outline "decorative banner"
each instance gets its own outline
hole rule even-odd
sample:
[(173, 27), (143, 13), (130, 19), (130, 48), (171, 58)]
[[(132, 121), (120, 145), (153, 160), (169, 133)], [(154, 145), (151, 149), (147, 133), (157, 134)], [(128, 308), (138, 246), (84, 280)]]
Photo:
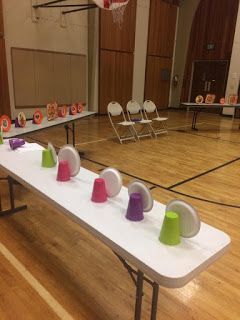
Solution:
[(78, 105), (76, 104), (72, 104), (74, 105), (70, 106), (70, 110), (69, 114), (72, 115), (76, 115), (78, 111)]
[(58, 105), (55, 101), (55, 103), (49, 104), (47, 106), (47, 120), (49, 121), (53, 120), (58, 117)]
[(204, 97), (202, 95), (198, 95), (195, 99), (195, 102), (198, 104), (200, 104), (204, 102)]
[(208, 104), (213, 104), (215, 100), (216, 96), (215, 94), (207, 94), (205, 99), (205, 103)]
[(0, 127), (2, 127), (3, 132), (8, 132), (11, 128), (11, 119), (6, 115), (2, 115), (4, 116), (0, 117)]
[(225, 98), (223, 96), (220, 100), (220, 104), (225, 104)]
[(79, 103), (77, 107), (77, 111), (78, 113), (82, 113), (84, 109), (83, 103)]
[(23, 128), (24, 127), (26, 126), (26, 117), (24, 113), (25, 112), (20, 112), (18, 115), (17, 119), (18, 121), (19, 126)]
[(238, 99), (238, 95), (233, 94), (229, 95), (228, 101), (229, 99), (229, 104), (233, 105), (236, 104), (237, 104)]
[(62, 106), (58, 108), (58, 116), (61, 117), (66, 117), (67, 115), (67, 106), (65, 105), (63, 106)]
[(41, 123), (43, 119), (43, 115), (41, 111), (40, 110), (36, 110), (34, 113), (33, 118), (33, 123), (35, 124), (39, 124), (37, 125), (41, 124)]

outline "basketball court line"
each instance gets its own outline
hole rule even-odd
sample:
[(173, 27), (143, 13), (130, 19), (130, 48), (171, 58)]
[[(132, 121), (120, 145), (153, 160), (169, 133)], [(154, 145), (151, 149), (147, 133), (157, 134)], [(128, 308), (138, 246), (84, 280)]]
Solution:
[[(240, 208), (240, 205), (235, 205), (224, 203), (219, 202), (212, 200), (202, 198), (190, 195), (174, 190), (172, 189), (177, 186), (175, 185), (179, 186), (183, 184), (198, 178), (199, 177), (207, 174), (220, 168), (228, 165), (239, 160), (240, 160), (240, 158), (237, 158), (230, 161), (215, 168), (213, 168), (205, 172), (199, 174), (186, 180), (180, 182), (174, 185), (167, 187), (165, 187), (159, 184), (154, 183), (150, 181), (128, 173), (121, 170), (118, 170), (122, 173), (126, 175), (142, 181), (152, 185), (153, 188), (160, 188), (165, 190), (171, 192), (193, 199), (213, 204), (220, 205), (233, 208)], [(100, 165), (104, 167), (108, 167), (108, 165), (102, 163), (88, 158), (84, 156), (84, 159), (96, 164)], [(43, 142), (35, 139), (32, 139), (40, 143), (47, 144)]]
[(75, 320), (50, 293), (25, 267), (1, 242), (0, 243), (0, 252), (27, 282), (39, 295), (41, 297), (54, 313), (56, 313), (59, 318), (65, 320)]
[(195, 176), (188, 179), (182, 181), (173, 185), (168, 187), (169, 190), (177, 187), (181, 185), (191, 181), (207, 174), (217, 170), (231, 164), (240, 160), (240, 157), (237, 158), (232, 160), (231, 160), (223, 164), (209, 170), (199, 174)]
[[(181, 128), (188, 127), (192, 126), (192, 124), (188, 124), (186, 125), (185, 123), (185, 125), (173, 127), (169, 127), (167, 128), (168, 130)], [(202, 123), (196, 123), (199, 124), (205, 124), (205, 122), (200, 122)]]
[(93, 141), (80, 143), (75, 144), (75, 146), (79, 146), (84, 145), (91, 144), (99, 142), (108, 141), (109, 139), (109, 141), (113, 139), (109, 138), (104, 138), (106, 139), (101, 139)]
[[(208, 199), (206, 199), (198, 197), (191, 195), (189, 195), (179, 191), (171, 189), (168, 188), (170, 187), (165, 187), (159, 184), (155, 183), (152, 182), (134, 175), (128, 173), (119, 169), (118, 169), (121, 173), (136, 179), (139, 180), (140, 180), (149, 184), (152, 185), (151, 190), (159, 188), (167, 191), (173, 193), (187, 197), (191, 199), (193, 199), (201, 201), (208, 203), (214, 204), (227, 207), (240, 209), (240, 205), (234, 205), (220, 202)], [(108, 166), (104, 164), (97, 161), (92, 160), (88, 158), (84, 158), (84, 159), (96, 164), (100, 165), (104, 167), (108, 167)], [(237, 159), (235, 159), (230, 162), (233, 162), (237, 160)], [(240, 159), (240, 158), (238, 158), (239, 161)]]

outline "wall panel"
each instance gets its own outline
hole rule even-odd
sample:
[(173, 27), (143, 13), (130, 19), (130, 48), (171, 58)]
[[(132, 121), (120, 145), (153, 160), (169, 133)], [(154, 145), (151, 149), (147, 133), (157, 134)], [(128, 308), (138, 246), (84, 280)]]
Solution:
[(45, 105), (50, 101), (52, 100), (54, 95), (54, 90), (53, 85), (55, 78), (54, 80), (53, 58), (53, 54), (49, 52), (45, 52), (41, 51), (42, 52), (36, 52), (34, 53), (35, 59), (36, 81), (37, 91), (36, 101), (40, 105)]
[(86, 62), (86, 56), (82, 56), (72, 55), (70, 56), (71, 60), (71, 95), (72, 103), (83, 101), (81, 102), (86, 102), (86, 95), (87, 89), (86, 85), (87, 85), (86, 79), (87, 75)]
[(113, 21), (112, 15), (111, 11), (104, 10), (100, 10), (100, 48), (105, 49), (119, 51), (133, 52), (134, 50), (135, 37), (136, 17), (136, 6), (137, 0), (131, 0), (127, 5), (124, 14), (124, 19), (121, 28), (116, 24)]
[(54, 53), (53, 55), (53, 59), (54, 81), (54, 100), (55, 100), (59, 103), (71, 103), (71, 86), (69, 85), (71, 82), (70, 65), (71, 67), (70, 60), (70, 55), (66, 55)]
[(177, 6), (178, 2), (174, 1), (151, 0), (150, 5), (149, 30), (148, 39), (147, 62), (145, 76), (145, 87), (144, 98), (152, 100), (156, 104), (158, 108), (167, 108), (169, 103), (170, 84), (171, 80), (172, 62), (176, 27), (177, 11)]
[(99, 80), (101, 85), (100, 96), (100, 113), (106, 113), (108, 103), (111, 101), (117, 101), (125, 108), (127, 101), (131, 100), (132, 94), (132, 88), (133, 66), (133, 54), (129, 53), (125, 53), (119, 52), (101, 50), (100, 59), (100, 78)]
[(31, 106), (35, 105), (37, 100), (36, 85), (36, 75), (35, 71), (34, 52), (29, 50), (19, 50), (17, 49), (12, 51), (13, 74), (13, 78), (15, 91), (14, 93), (15, 97), (15, 102), (17, 106)]
[(175, 32), (177, 12), (177, 6), (168, 3), (160, 0), (151, 0), (149, 26), (148, 51), (148, 55), (153, 55), (172, 58), (173, 53)]
[(105, 10), (100, 10), (100, 43), (99, 56), (100, 54), (99, 63), (99, 112), (103, 114), (107, 113), (107, 104), (113, 100), (118, 101), (124, 108), (128, 101), (132, 99), (133, 75), (133, 66), (135, 42), (136, 16), (136, 10), (137, 0), (131, 0), (127, 5), (124, 14), (124, 19), (121, 28), (113, 22), (112, 13)]
[(44, 107), (48, 102), (55, 101), (61, 104), (69, 104), (81, 101), (86, 103), (87, 91), (87, 59), (85, 55), (77, 55), (65, 53), (59, 53), (47, 51), (16, 48), (12, 48), (12, 61), (14, 85), (15, 103), (16, 108)]
[(154, 101), (158, 108), (168, 108), (169, 97), (170, 81), (171, 74), (172, 60), (168, 58), (148, 56), (147, 61), (146, 79), (145, 92), (145, 99), (148, 99)]

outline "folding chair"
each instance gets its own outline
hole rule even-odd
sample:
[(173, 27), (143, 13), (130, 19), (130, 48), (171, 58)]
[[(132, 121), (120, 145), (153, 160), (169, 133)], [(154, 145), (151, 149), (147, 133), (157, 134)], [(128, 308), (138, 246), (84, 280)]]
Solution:
[(140, 138), (150, 136), (152, 139), (152, 133), (153, 131), (150, 125), (152, 122), (152, 121), (148, 119), (144, 119), (142, 111), (140, 105), (134, 100), (132, 100), (128, 102), (126, 108), (128, 116), (128, 119), (136, 124), (135, 129), (137, 133), (137, 138), (140, 139)]
[[(124, 113), (122, 108), (120, 104), (114, 101), (113, 101), (108, 104), (107, 109), (109, 119), (112, 126), (121, 144), (122, 144), (123, 141), (128, 140), (134, 140), (136, 143), (136, 139), (135, 136), (136, 132), (134, 128), (135, 123), (131, 121), (127, 121)], [(113, 117), (118, 117), (118, 121), (119, 121), (119, 117), (123, 121), (117, 122), (113, 121)], [(124, 128), (125, 133), (121, 134), (117, 129)]]
[[(147, 120), (152, 120), (152, 124), (150, 123), (151, 128), (156, 138), (158, 134), (164, 133), (168, 133), (167, 129), (164, 123), (169, 119), (165, 117), (160, 117), (156, 106), (151, 100), (146, 100), (143, 105), (143, 109), (145, 117)], [(149, 115), (151, 114), (154, 116), (150, 119), (149, 119)]]

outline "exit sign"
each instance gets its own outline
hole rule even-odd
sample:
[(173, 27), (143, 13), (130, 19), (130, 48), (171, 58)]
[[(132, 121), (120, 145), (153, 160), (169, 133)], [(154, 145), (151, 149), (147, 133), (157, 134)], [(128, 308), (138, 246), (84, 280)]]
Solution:
[(213, 43), (208, 43), (207, 46), (207, 50), (214, 50), (215, 48), (215, 44)]

